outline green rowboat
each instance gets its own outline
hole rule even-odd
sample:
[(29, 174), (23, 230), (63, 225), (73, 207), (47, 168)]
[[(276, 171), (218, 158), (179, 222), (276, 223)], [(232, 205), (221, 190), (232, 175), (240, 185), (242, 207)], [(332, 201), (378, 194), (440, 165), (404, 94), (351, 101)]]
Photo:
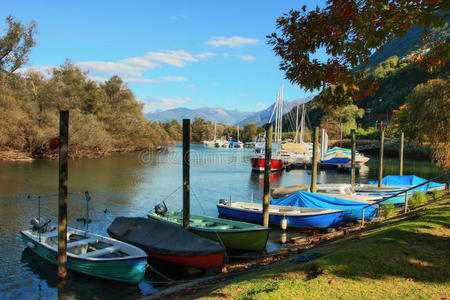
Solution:
[[(225, 219), (190, 214), (190, 228), (189, 230), (203, 237), (216, 241), (224, 245), (227, 249), (231, 249), (245, 251), (254, 251), (261, 252), (265, 250), (269, 233), (269, 229), (260, 225)], [(183, 222), (183, 214), (180, 212), (168, 212), (163, 216), (153, 213), (148, 215), (148, 217), (163, 222), (175, 223), (181, 226)]]
[[(143, 278), (145, 274), (147, 261), (147, 254), (142, 250), (132, 245), (110, 238), (84, 231), (68, 227), (67, 230), (67, 261), (66, 265), (67, 269), (88, 275), (96, 277), (124, 282), (134, 284), (138, 284)], [(24, 244), (35, 253), (47, 261), (54, 264), (58, 263), (57, 255), (58, 251), (58, 231), (56, 230), (40, 234), (35, 230), (25, 230), (20, 232)]]

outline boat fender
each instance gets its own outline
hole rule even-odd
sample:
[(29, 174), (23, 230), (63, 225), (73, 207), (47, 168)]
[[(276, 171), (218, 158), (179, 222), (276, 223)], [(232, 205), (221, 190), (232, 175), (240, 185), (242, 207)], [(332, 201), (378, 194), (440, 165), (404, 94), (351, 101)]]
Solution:
[(163, 204), (157, 204), (154, 208), (156, 214), (164, 217), (166, 214), (168, 210), (168, 209), (164, 201), (163, 200)]
[(227, 199), (220, 199), (219, 202), (219, 204), (226, 206), (228, 205), (228, 203)]
[(280, 226), (283, 231), (285, 231), (287, 228), (287, 220), (285, 216), (283, 216), (283, 220), (282, 218)]
[(36, 245), (35, 244), (31, 242), (27, 242), (26, 245), (27, 247), (31, 249), (35, 249), (36, 247)]

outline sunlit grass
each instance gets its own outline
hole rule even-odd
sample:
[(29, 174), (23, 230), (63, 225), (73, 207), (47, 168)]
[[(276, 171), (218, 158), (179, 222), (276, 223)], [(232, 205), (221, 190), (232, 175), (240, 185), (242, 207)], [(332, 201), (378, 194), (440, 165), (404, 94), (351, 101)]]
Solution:
[(448, 263), (450, 256), (450, 231), (448, 227), (450, 223), (450, 196), (444, 199), (426, 205), (419, 211), (410, 213), (407, 218), (400, 216), (391, 219), (364, 232), (317, 247), (311, 251), (320, 252), (325, 255), (311, 263), (290, 263), (288, 259), (276, 264), (271, 269), (248, 274), (211, 289), (205, 290), (188, 298), (203, 298), (214, 299), (219, 298), (248, 299), (410, 299), (439, 299), (450, 296), (450, 269)]

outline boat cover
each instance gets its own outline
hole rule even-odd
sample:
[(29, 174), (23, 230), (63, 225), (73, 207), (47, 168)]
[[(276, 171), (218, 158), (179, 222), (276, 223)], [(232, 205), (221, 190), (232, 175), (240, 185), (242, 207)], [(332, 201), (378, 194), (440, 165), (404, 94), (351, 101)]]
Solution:
[(347, 157), (333, 157), (333, 158), (326, 160), (322, 160), (321, 163), (326, 164), (345, 164), (351, 161), (351, 159)]
[(238, 145), (238, 143), (233, 141), (228, 141), (229, 146), (232, 147), (237, 147)]
[[(411, 187), (422, 183), (428, 180), (413, 175), (406, 175), (402, 176), (396, 175), (390, 175), (382, 178), (382, 185), (394, 186), (398, 186)], [(421, 186), (413, 190), (416, 191), (421, 191), (425, 193), (428, 191), (428, 188), (440, 187), (444, 186), (444, 184), (433, 182), (431, 182), (426, 185)], [(378, 185), (378, 181), (369, 181), (368, 184)]]
[(107, 229), (108, 234), (114, 238), (136, 246), (150, 252), (161, 254), (173, 255), (192, 256), (212, 254), (220, 253), (225, 251), (224, 247), (220, 244), (211, 240), (199, 236), (185, 229), (179, 225), (175, 224), (160, 222), (156, 220), (138, 217), (117, 217)]
[[(351, 220), (361, 219), (362, 213), (362, 208), (368, 205), (367, 203), (353, 201), (325, 195), (303, 191), (299, 191), (291, 195), (278, 199), (272, 199), (269, 204), (285, 206), (303, 207), (322, 208), (340, 210), (345, 210), (344, 219)], [(366, 220), (371, 220), (376, 214), (378, 205), (375, 204), (366, 208), (364, 214)]]

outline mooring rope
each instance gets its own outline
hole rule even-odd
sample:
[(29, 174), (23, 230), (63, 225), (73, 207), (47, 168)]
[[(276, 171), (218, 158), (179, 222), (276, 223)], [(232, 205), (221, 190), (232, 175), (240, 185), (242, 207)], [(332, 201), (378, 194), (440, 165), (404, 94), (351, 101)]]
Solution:
[(194, 191), (194, 189), (191, 189), (195, 199), (196, 199), (203, 213), (203, 215), (206, 215), (205, 209), (203, 207), (199, 199)]

